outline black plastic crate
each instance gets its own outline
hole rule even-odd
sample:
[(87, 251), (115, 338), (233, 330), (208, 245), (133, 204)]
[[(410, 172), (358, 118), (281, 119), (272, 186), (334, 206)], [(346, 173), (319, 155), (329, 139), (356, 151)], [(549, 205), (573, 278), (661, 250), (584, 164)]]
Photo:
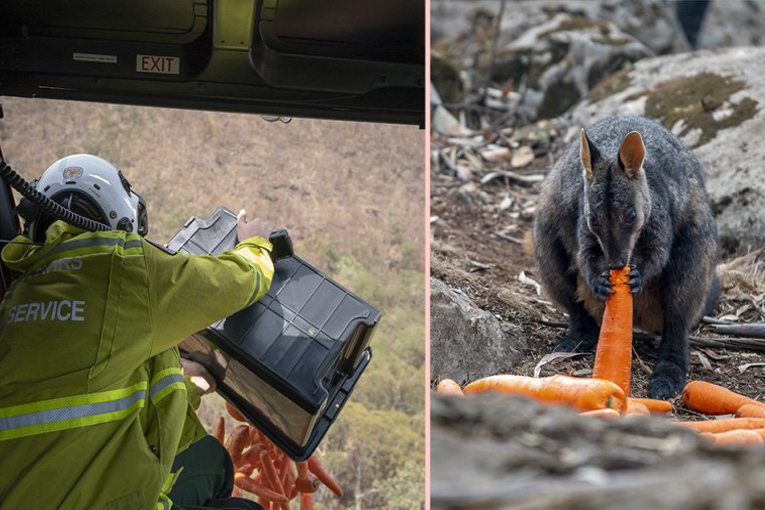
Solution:
[[(236, 407), (276, 444), (296, 460), (304, 460), (311, 455), (339, 413), (371, 358), (370, 340), (381, 313), (291, 252), (291, 244), (285, 230), (271, 237), (274, 244), (275, 272), (269, 293), (253, 305), (192, 336), (181, 344), (181, 349), (193, 357), (204, 358), (218, 380), (218, 392)], [(200, 255), (217, 255), (233, 249), (236, 244), (236, 216), (228, 209), (220, 208), (208, 219), (192, 217), (168, 244), (168, 249)]]

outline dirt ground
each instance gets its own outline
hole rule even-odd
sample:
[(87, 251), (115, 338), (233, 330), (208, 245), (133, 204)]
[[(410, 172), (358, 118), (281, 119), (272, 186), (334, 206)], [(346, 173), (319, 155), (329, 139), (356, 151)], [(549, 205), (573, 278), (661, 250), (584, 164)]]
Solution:
[[(536, 366), (564, 336), (565, 328), (551, 327), (549, 323), (566, 324), (567, 318), (531, 286), (518, 280), (521, 273), (537, 281), (535, 263), (531, 255), (534, 206), (541, 188), (541, 183), (520, 184), (500, 179), (481, 184), (481, 177), (496, 168), (493, 164), (475, 172), (467, 182), (460, 181), (445, 165), (434, 164), (431, 176), (432, 275), (465, 292), (475, 305), (522, 327), (528, 338), (528, 349), (521, 366), (504, 368), (500, 373), (532, 375)], [(713, 347), (692, 347), (690, 351), (690, 372), (687, 380), (698, 379), (719, 384), (753, 398), (762, 399), (765, 376), (765, 357), (764, 353)], [(762, 300), (762, 263), (753, 263), (737, 273), (738, 283), (727, 289), (718, 303), (713, 315), (730, 319), (737, 314), (739, 322), (760, 321), (765, 319), (750, 300)], [(646, 397), (649, 377), (657, 354), (657, 342), (636, 337), (633, 345), (632, 396)], [(552, 360), (541, 367), (541, 375), (557, 374), (590, 376), (595, 354), (584, 354), (573, 358)], [(558, 141), (549, 153), (537, 157), (531, 165), (515, 172), (525, 175), (545, 174), (563, 145)], [(680, 399), (674, 401), (675, 415), (689, 419), (702, 416), (684, 407)], [(692, 334), (704, 337), (717, 337), (709, 325), (704, 325)], [(445, 147), (451, 143), (438, 135), (434, 135), (434, 146)], [(517, 207), (504, 210), (499, 206), (508, 196)], [(737, 254), (723, 254), (725, 259)]]

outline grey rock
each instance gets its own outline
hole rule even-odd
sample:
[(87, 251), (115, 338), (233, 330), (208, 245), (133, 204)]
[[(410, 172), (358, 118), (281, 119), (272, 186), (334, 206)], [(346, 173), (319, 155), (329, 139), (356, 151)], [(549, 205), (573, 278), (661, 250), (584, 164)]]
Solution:
[(765, 94), (765, 48), (742, 47), (717, 50), (701, 50), (681, 55), (659, 57), (638, 61), (632, 70), (620, 72), (608, 78), (592, 91), (590, 99), (577, 106), (570, 114), (572, 129), (589, 125), (606, 116), (616, 114), (644, 115), (659, 120), (692, 147), (707, 175), (706, 187), (717, 219), (721, 245), (726, 252), (745, 250), (765, 243), (765, 181), (762, 177), (765, 168), (765, 146), (762, 142), (762, 134), (765, 130), (765, 114), (761, 102)]
[[(626, 2), (622, 0), (509, 0), (506, 5), (505, 14), (502, 21), (502, 31), (499, 41), (500, 47), (509, 44), (529, 29), (549, 21), (555, 14), (566, 13), (585, 17), (592, 20), (608, 21), (647, 46), (656, 54), (675, 53), (689, 50), (688, 44), (675, 17), (672, 4), (665, 0), (637, 0)], [(452, 37), (469, 26), (469, 21), (475, 12), (479, 10), (496, 15), (499, 10), (500, 0), (478, 0), (474, 1), (454, 0), (434, 0), (431, 5), (432, 37), (436, 40), (443, 37)]]
[(609, 22), (592, 20), (585, 17), (563, 13), (544, 23), (531, 29), (497, 52), (493, 71), (494, 79), (510, 77), (523, 94), (517, 110), (528, 119), (551, 118), (560, 115), (587, 96), (591, 87), (595, 86), (603, 78), (628, 64), (653, 55), (651, 50)]
[(449, 378), (461, 382), (495, 374), (501, 370), (507, 370), (520, 361), (527, 344), (527, 339), (520, 328), (510, 329), (505, 333), (499, 320), (490, 313), (475, 307), (465, 295), (451, 288), (438, 279), (431, 276), (431, 378)]
[(616, 420), (582, 417), (572, 410), (561, 407), (543, 406), (529, 400), (494, 394), (463, 398), (434, 395), (431, 400), (431, 503), (433, 509), (504, 508), (575, 510), (711, 510), (759, 508), (765, 497), (765, 450), (748, 447), (713, 447), (694, 432), (661, 418), (636, 416)]
[(712, 49), (725, 47), (759, 45), (765, 42), (765, 0), (713, 0), (707, 9), (698, 38), (698, 48)]

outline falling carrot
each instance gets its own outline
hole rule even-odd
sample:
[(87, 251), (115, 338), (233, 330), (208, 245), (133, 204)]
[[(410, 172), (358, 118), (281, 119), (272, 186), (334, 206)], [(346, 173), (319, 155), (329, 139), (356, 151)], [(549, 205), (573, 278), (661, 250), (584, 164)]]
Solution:
[(613, 409), (596, 409), (598, 410), (587, 411), (579, 413), (582, 416), (594, 417), (605, 418), (618, 418), (621, 416), (618, 412)]
[(236, 420), (242, 422), (247, 422), (246, 418), (231, 404), (228, 402), (225, 403), (226, 408), (230, 415), (232, 417)]
[(249, 435), (249, 431), (247, 425), (238, 425), (231, 433), (226, 441), (225, 446), (229, 453), (235, 465), (237, 463), (241, 455)]
[(214, 437), (222, 444), (225, 444), (225, 420), (223, 416), (220, 416), (213, 433)]
[(690, 428), (699, 432), (720, 433), (735, 430), (754, 429), (765, 428), (765, 419), (751, 418), (730, 418), (726, 419), (699, 421), (679, 421), (673, 422), (681, 425)]
[(728, 444), (747, 445), (752, 444), (759, 445), (763, 445), (763, 438), (761, 434), (754, 430), (742, 429), (744, 430), (732, 430), (724, 432), (708, 434), (713, 437), (709, 439), (712, 440), (717, 444)]
[(622, 270), (610, 270), (610, 278), (615, 292), (605, 303), (605, 309), (602, 320), (593, 370), (593, 378), (612, 381), (622, 388), (626, 397), (630, 395), (632, 344), (633, 307), (631, 289), (628, 284), (630, 268), (626, 266)]
[(464, 394), (460, 386), (456, 381), (449, 379), (444, 379), (439, 382), (437, 389), (437, 393), (445, 395), (464, 396)]
[(765, 406), (762, 405), (746, 404), (738, 408), (735, 414), (736, 417), (741, 418), (765, 418)]
[(655, 399), (645, 398), (634, 398), (630, 397), (628, 400), (628, 407), (630, 402), (635, 401), (640, 403), (644, 405), (648, 410), (652, 414), (666, 414), (672, 411), (672, 403), (668, 401)]
[(534, 378), (525, 376), (503, 375), (498, 375), (480, 379), (469, 384), (464, 388), (465, 394), (479, 393), (491, 391), (525, 395), (545, 403), (567, 405), (572, 406), (584, 411), (608, 408), (621, 412), (627, 404), (623, 390), (613, 382), (605, 380), (580, 378), (558, 375), (541, 378)]
[(706, 414), (715, 415), (735, 413), (740, 407), (747, 404), (764, 406), (764, 404), (757, 401), (734, 392), (726, 388), (710, 383), (702, 381), (691, 381), (686, 385), (682, 395), (683, 402), (692, 410)]
[(342, 498), (344, 493), (340, 485), (324, 467), (315, 454), (307, 460), (307, 466), (309, 471), (315, 475), (319, 480), (322, 483), (338, 496)]
[(628, 399), (627, 402), (627, 407), (624, 415), (650, 415), (649, 409), (642, 403), (636, 400)]
[(283, 503), (287, 503), (287, 499), (283, 494), (279, 494), (257, 483), (242, 473), (236, 473), (234, 477), (234, 482), (236, 486), (255, 495), (275, 502), (280, 504)]
[(312, 477), (304, 479), (299, 479), (295, 481), (295, 485), (298, 491), (302, 493), (312, 493), (317, 491), (320, 485), (319, 479)]
[(313, 510), (313, 493), (301, 493), (300, 498), (300, 510)]
[(267, 452), (263, 451), (260, 455), (261, 462), (263, 467), (263, 473), (268, 486), (270, 487), (276, 492), (280, 494), (285, 494), (279, 477), (277, 471), (271, 458)]

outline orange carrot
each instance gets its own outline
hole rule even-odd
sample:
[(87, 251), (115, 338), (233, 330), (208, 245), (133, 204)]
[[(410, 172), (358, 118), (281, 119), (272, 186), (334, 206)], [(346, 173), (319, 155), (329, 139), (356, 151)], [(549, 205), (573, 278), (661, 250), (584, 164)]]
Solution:
[(672, 409), (672, 404), (668, 401), (655, 399), (645, 398), (634, 398), (630, 397), (628, 400), (628, 406), (631, 401), (635, 401), (640, 403), (644, 405), (648, 410), (652, 414), (665, 414), (669, 413)]
[(709, 434), (714, 437), (710, 438), (717, 444), (754, 444), (763, 445), (763, 439), (761, 434), (754, 430), (742, 429), (744, 430), (733, 430), (717, 433)]
[(599, 409), (595, 410), (582, 412), (579, 414), (582, 416), (596, 417), (603, 418), (619, 418), (621, 415), (616, 411), (612, 409)]
[(691, 381), (686, 385), (682, 395), (683, 402), (692, 410), (706, 414), (714, 415), (735, 413), (740, 407), (746, 404), (761, 405), (765, 405), (754, 400), (717, 385), (701, 381)]
[(718, 433), (733, 430), (754, 429), (765, 428), (765, 419), (751, 418), (730, 418), (726, 419), (699, 421), (675, 421), (674, 423), (690, 428), (699, 432), (703, 432)]
[(240, 498), (244, 496), (242, 489), (237, 486), (234, 486), (232, 493), (233, 498), (234, 497), (238, 497)]
[(558, 375), (541, 378), (534, 378), (525, 376), (503, 375), (497, 375), (472, 382), (464, 388), (465, 394), (478, 393), (492, 391), (525, 395), (545, 403), (566, 405), (570, 405), (584, 411), (599, 409), (610, 408), (620, 412), (624, 409), (626, 402), (623, 390), (617, 385), (610, 381), (595, 379), (580, 378)]
[(245, 417), (231, 404), (229, 402), (225, 402), (226, 408), (230, 415), (232, 417), (236, 420), (241, 422), (245, 422), (247, 421)]
[(623, 390), (626, 397), (630, 395), (632, 343), (633, 308), (631, 289), (628, 284), (630, 268), (626, 266), (622, 270), (610, 270), (610, 278), (615, 292), (605, 303), (605, 309), (602, 320), (593, 370), (593, 378), (609, 380), (614, 382)]
[(344, 493), (340, 485), (324, 467), (315, 454), (307, 460), (307, 466), (309, 471), (315, 475), (319, 480), (322, 483), (338, 496), (342, 498)]
[(296, 480), (295, 485), (298, 491), (304, 493), (312, 493), (317, 491), (320, 485), (319, 479), (312, 477), (308, 478)]
[(765, 418), (765, 405), (746, 404), (743, 405), (736, 411), (735, 416), (741, 418)]
[(257, 496), (273, 501), (280, 504), (283, 503), (287, 503), (287, 499), (283, 494), (279, 494), (257, 483), (242, 473), (236, 473), (234, 477), (234, 484), (238, 487)]
[(268, 486), (276, 492), (283, 495), (284, 493), (283, 487), (273, 462), (267, 451), (262, 451), (260, 455), (264, 476)]
[(639, 401), (631, 399), (627, 399), (627, 407), (624, 415), (651, 415), (647, 407)]
[(242, 473), (243, 474), (249, 477), (251, 475), (255, 468), (252, 464), (246, 463), (241, 464), (240, 462), (240, 466), (236, 468), (236, 472)]
[(298, 479), (306, 479), (308, 476), (308, 469), (307, 464), (304, 460), (303, 462), (296, 462), (297, 471), (298, 475)]
[(213, 433), (214, 437), (222, 444), (226, 443), (225, 442), (225, 420), (223, 416), (220, 416)]
[(294, 499), (294, 494), (297, 492), (295, 488), (295, 482), (293, 477), (291, 473), (287, 473), (283, 486), (285, 491), (285, 496), (290, 500)]
[(313, 493), (301, 493), (300, 500), (300, 510), (313, 510)]
[(453, 380), (449, 379), (444, 379), (439, 382), (437, 389), (437, 393), (446, 395), (461, 396), (465, 396), (461, 388), (458, 383)]
[(249, 433), (247, 425), (238, 425), (231, 433), (225, 444), (225, 446), (229, 453), (235, 465), (237, 463), (242, 453), (242, 451), (249, 436)]

